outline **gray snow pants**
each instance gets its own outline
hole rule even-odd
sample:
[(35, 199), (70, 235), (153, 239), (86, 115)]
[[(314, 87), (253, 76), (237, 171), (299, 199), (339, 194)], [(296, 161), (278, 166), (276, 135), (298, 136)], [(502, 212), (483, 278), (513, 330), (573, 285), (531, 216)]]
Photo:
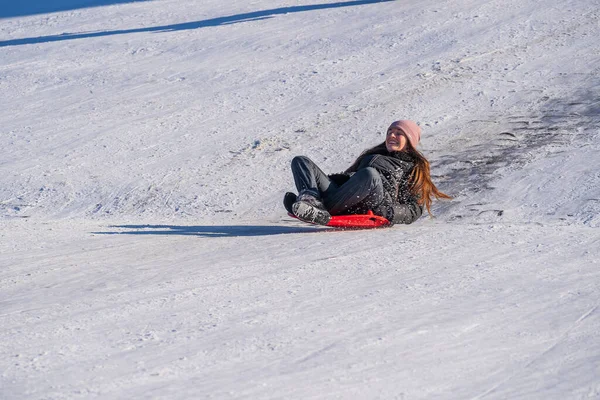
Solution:
[(339, 185), (334, 182), (313, 162), (305, 156), (296, 156), (290, 164), (298, 192), (305, 190), (313, 191), (320, 196), (326, 208), (331, 215), (364, 213), (373, 209), (384, 201), (384, 191), (380, 174), (373, 167), (362, 168), (355, 173), (343, 184)]

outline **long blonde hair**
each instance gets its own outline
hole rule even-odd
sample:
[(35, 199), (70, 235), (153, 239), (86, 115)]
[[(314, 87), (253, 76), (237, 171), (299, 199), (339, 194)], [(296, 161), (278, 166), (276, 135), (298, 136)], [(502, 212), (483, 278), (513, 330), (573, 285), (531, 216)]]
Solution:
[(440, 191), (436, 186), (431, 179), (430, 168), (430, 163), (421, 152), (411, 146), (409, 141), (407, 143), (408, 153), (414, 157), (415, 161), (415, 165), (409, 179), (409, 182), (411, 193), (417, 197), (417, 201), (421, 206), (425, 206), (429, 214), (432, 215), (431, 212), (432, 197), (439, 199), (452, 199), (452, 197)]
[[(440, 191), (436, 186), (431, 179), (430, 168), (430, 164), (423, 154), (413, 147), (407, 139), (406, 147), (402, 151), (412, 156), (415, 164), (409, 178), (409, 188), (412, 195), (416, 197), (418, 204), (425, 207), (431, 216), (431, 210), (432, 198), (441, 199), (452, 199), (452, 197)], [(365, 150), (345, 172), (356, 172), (360, 163), (364, 157), (374, 154), (381, 154), (387, 151), (386, 143), (384, 142), (375, 147)]]

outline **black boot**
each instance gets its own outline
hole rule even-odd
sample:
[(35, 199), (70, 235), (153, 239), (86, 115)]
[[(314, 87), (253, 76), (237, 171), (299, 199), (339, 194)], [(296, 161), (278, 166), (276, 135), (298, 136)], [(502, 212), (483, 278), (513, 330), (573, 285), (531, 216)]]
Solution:
[(293, 214), (292, 206), (296, 201), (298, 196), (294, 193), (288, 192), (284, 195), (283, 203), (285, 208), (289, 214)]
[(295, 203), (293, 203), (292, 208), (293, 214), (299, 219), (306, 222), (322, 225), (326, 225), (331, 218), (331, 216), (324, 206), (319, 197), (312, 191), (306, 190), (300, 192)]

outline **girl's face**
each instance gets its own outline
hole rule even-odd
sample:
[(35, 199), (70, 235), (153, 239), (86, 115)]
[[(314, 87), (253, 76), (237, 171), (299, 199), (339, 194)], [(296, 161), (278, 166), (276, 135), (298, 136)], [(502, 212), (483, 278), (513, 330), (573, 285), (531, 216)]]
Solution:
[(388, 130), (386, 137), (386, 142), (385, 140), (387, 150), (391, 152), (398, 151), (402, 151), (405, 147), (407, 142), (407, 138), (402, 130), (394, 127)]

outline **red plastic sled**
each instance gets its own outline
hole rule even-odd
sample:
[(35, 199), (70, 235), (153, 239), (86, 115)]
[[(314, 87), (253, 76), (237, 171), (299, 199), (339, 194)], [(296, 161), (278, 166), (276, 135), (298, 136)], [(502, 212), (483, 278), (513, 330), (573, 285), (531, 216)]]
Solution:
[[(360, 214), (340, 215), (332, 216), (329, 222), (326, 226), (331, 227), (345, 229), (364, 229), (381, 228), (390, 226), (390, 222), (386, 218), (376, 215), (371, 210), (366, 214)], [(288, 214), (292, 217), (298, 218), (292, 214)]]

